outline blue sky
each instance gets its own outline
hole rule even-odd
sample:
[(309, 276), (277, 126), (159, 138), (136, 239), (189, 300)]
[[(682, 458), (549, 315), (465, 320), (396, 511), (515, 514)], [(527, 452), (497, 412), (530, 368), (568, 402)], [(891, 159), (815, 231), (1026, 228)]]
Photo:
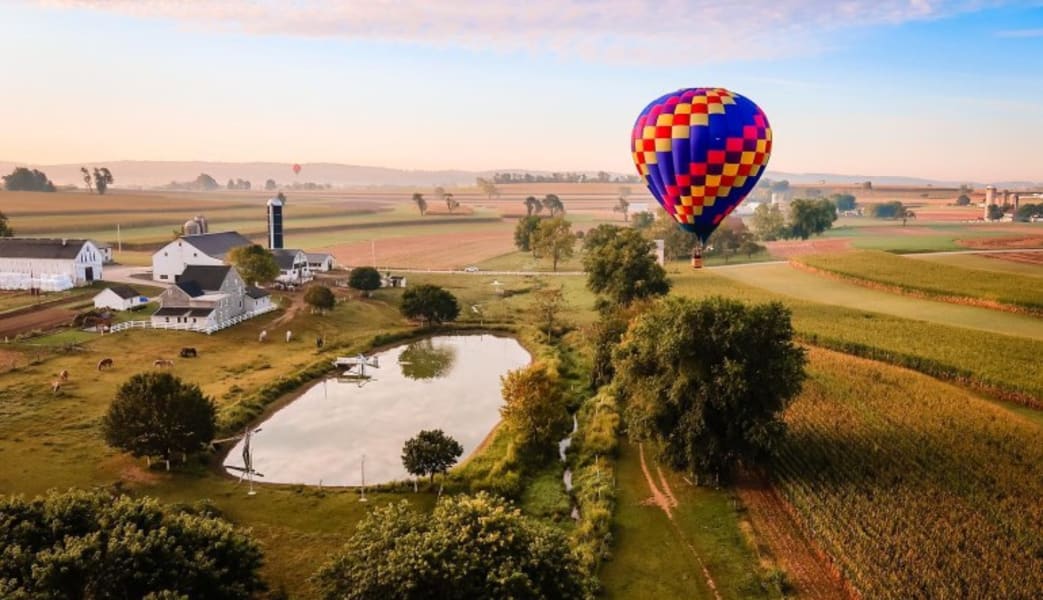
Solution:
[(1043, 2), (947, 2), (927, 0), (778, 0), (722, 2), (714, 0), (562, 0), (519, 3), (404, 0), (349, 2), (242, 0), (202, 3), (149, 0), (55, 0), (0, 3), (0, 64), (6, 81), (0, 98), (0, 158), (41, 164), (125, 159), (332, 162), (407, 168), (594, 170), (631, 171), (628, 138), (633, 119), (649, 100), (679, 87), (723, 86), (755, 100), (768, 114), (776, 136), (771, 170), (914, 176), (982, 182), (1043, 177)]

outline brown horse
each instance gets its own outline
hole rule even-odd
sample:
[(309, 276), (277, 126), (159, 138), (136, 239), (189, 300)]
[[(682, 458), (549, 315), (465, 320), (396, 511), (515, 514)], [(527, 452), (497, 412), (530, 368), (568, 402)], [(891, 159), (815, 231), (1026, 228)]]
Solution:
[(101, 371), (107, 368), (113, 368), (114, 364), (112, 358), (104, 358), (98, 362), (97, 366), (97, 370)]
[(58, 375), (58, 379), (62, 382), (63, 382), (67, 381), (69, 377), (69, 373), (68, 370), (62, 370)]
[(173, 360), (167, 359), (156, 359), (153, 364), (153, 366), (158, 368), (165, 367), (173, 367), (174, 365)]
[(60, 392), (62, 385), (62, 380), (55, 380), (51, 382), (52, 394), (57, 394)]

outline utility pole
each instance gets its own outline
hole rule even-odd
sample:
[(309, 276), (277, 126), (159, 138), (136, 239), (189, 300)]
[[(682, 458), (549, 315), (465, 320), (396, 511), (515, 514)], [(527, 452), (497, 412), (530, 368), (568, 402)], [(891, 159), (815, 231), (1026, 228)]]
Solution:
[(362, 481), (360, 502), (365, 502), (368, 500), (365, 496), (365, 454), (362, 455), (361, 472), (361, 479)]

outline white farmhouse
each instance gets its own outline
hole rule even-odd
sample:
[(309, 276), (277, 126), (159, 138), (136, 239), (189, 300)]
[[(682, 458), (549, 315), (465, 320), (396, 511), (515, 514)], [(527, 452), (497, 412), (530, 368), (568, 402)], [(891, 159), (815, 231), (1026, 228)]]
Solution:
[(102, 291), (94, 297), (93, 301), (95, 308), (106, 308), (119, 311), (128, 310), (148, 304), (149, 299), (133, 288), (127, 285), (120, 284), (116, 284)]
[(83, 239), (0, 238), (0, 289), (37, 289), (43, 291), (61, 291), (76, 286), (83, 286), (103, 278), (103, 254), (93, 242)]
[(153, 279), (159, 281), (176, 281), (188, 265), (215, 266), (225, 265), (227, 254), (234, 248), (253, 244), (250, 240), (235, 231), (208, 233), (182, 236), (163, 247), (153, 254), (152, 265)]
[(248, 318), (272, 309), (267, 292), (247, 285), (233, 267), (225, 265), (188, 265), (178, 279), (176, 284), (168, 288), (159, 296), (160, 309), (151, 317), (153, 328), (180, 328), (202, 331), (221, 329), (237, 318)]
[(280, 274), (275, 280), (285, 285), (299, 285), (312, 280), (313, 276), (310, 269), (308, 255), (301, 250), (276, 248), (270, 250), (279, 266)]
[(312, 273), (319, 272), (327, 272), (334, 268), (334, 257), (328, 253), (306, 253), (309, 268)]

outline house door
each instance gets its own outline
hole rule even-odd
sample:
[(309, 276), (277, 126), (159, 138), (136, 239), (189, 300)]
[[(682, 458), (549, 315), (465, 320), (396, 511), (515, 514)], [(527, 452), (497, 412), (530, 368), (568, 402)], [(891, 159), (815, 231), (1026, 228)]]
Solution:
[(85, 270), (85, 277), (86, 281), (91, 282), (95, 281), (94, 280), (93, 267), (86, 267)]

